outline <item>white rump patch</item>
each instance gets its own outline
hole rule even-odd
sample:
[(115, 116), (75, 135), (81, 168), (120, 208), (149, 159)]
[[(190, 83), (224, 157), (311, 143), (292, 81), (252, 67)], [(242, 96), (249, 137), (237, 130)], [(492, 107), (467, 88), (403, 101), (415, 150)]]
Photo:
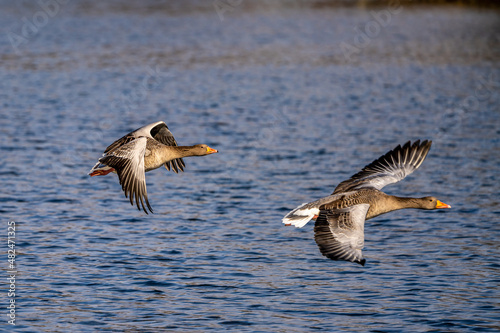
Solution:
[(301, 228), (307, 224), (315, 215), (319, 215), (319, 209), (316, 207), (301, 208), (308, 204), (304, 203), (289, 213), (282, 219), (282, 223), (286, 225), (292, 225), (298, 228)]

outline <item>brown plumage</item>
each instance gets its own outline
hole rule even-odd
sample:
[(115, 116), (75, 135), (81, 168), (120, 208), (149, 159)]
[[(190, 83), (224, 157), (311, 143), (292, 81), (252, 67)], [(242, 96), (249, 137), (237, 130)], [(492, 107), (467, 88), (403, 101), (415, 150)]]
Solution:
[(315, 231), (315, 239), (322, 254), (331, 259), (352, 261), (364, 265), (364, 261), (361, 250), (364, 245), (364, 221), (385, 213), (401, 209), (412, 208), (432, 210), (451, 207), (433, 197), (409, 198), (388, 195), (380, 191), (386, 185), (400, 181), (419, 167), (424, 160), (431, 146), (431, 141), (416, 141), (413, 145), (408, 141), (403, 147), (399, 146), (365, 167), (361, 171), (339, 184), (332, 195), (298, 207), (284, 217), (283, 223), (300, 227), (304, 226), (309, 220), (316, 218)]
[(167, 126), (162, 120), (140, 128), (120, 138), (107, 147), (103, 155), (89, 173), (90, 176), (103, 175), (113, 172), (118, 174), (119, 180), (126, 197), (130, 198), (130, 203), (134, 205), (134, 197), (138, 209), (142, 209), (147, 213), (146, 207), (153, 212), (148, 200), (145, 178), (145, 173), (164, 165), (167, 170), (171, 170), (177, 173), (184, 170), (185, 164), (182, 158), (192, 156), (202, 156), (219, 152), (203, 144), (191, 146), (179, 146)]

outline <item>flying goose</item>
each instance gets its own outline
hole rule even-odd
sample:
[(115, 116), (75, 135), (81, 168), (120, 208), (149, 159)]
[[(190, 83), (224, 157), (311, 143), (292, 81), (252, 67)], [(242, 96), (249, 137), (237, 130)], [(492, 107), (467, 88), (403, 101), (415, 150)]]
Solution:
[(420, 198), (407, 198), (388, 195), (380, 191), (384, 186), (398, 182), (416, 170), (423, 162), (431, 147), (432, 141), (422, 141), (418, 140), (412, 144), (409, 140), (403, 147), (399, 145), (388, 153), (364, 167), (361, 171), (339, 184), (331, 195), (312, 202), (303, 204), (287, 214), (282, 221), (285, 225), (291, 225), (301, 228), (312, 219), (316, 220), (314, 229), (316, 242), (322, 254), (333, 260), (344, 260), (358, 263), (364, 266), (365, 262), (361, 251), (364, 245), (364, 221), (382, 214), (401, 209), (412, 208), (431, 210), (452, 207), (431, 196)]
[(209, 155), (218, 151), (203, 144), (191, 146), (179, 146), (164, 121), (159, 121), (140, 128), (120, 138), (107, 147), (103, 155), (89, 172), (89, 176), (102, 176), (112, 172), (117, 173), (125, 195), (130, 198), (130, 203), (134, 206), (134, 197), (138, 209), (141, 209), (139, 201), (145, 213), (148, 214), (146, 207), (153, 212), (148, 200), (145, 177), (145, 173), (164, 165), (167, 170), (171, 170), (177, 173), (184, 170), (185, 164), (182, 157)]

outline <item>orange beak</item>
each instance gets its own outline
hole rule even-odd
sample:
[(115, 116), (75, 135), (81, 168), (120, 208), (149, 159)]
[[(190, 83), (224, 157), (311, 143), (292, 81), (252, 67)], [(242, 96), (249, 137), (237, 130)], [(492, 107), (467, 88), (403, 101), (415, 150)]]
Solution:
[(218, 150), (208, 147), (207, 148), (207, 152), (208, 154), (217, 153), (218, 151)]
[(451, 208), (451, 206), (442, 202), (438, 200), (437, 201), (435, 209), (436, 207), (436, 209), (447, 208)]

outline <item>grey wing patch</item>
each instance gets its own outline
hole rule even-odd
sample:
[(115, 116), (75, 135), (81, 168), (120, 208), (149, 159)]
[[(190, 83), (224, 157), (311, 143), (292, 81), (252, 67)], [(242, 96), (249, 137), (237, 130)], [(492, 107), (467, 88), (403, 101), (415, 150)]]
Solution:
[(361, 251), (364, 246), (364, 221), (370, 204), (359, 204), (348, 208), (333, 210), (321, 210), (314, 227), (315, 235), (315, 240), (322, 254), (327, 257), (333, 260), (344, 260), (358, 263), (364, 266), (365, 262)]
[(394, 149), (384, 155), (366, 166), (359, 172), (354, 175), (349, 179), (342, 182), (338, 185), (333, 193), (334, 194), (355, 190), (362, 188), (371, 187), (375, 188), (379, 190), (385, 186), (399, 181), (415, 171), (422, 163), (426, 157), (431, 147), (432, 141), (422, 141), (418, 140), (412, 144), (409, 140), (403, 147), (399, 145)]
[[(106, 165), (114, 168), (118, 174), (119, 180), (126, 197), (130, 198), (130, 203), (134, 206), (134, 199), (139, 210), (142, 208), (147, 215), (146, 205), (150, 212), (153, 212), (148, 200), (145, 178), (144, 161), (144, 156), (146, 149), (147, 137), (140, 137), (112, 151), (100, 159), (99, 162)], [(139, 204), (140, 200), (141, 207)]]
[[(162, 122), (156, 126), (151, 129), (151, 136), (156, 140), (165, 145), (170, 146), (178, 146), (178, 145), (173, 135), (168, 128), (166, 124)], [(167, 170), (171, 170), (178, 174), (179, 171), (184, 171), (185, 164), (182, 158), (179, 158), (165, 163), (164, 165)]]

